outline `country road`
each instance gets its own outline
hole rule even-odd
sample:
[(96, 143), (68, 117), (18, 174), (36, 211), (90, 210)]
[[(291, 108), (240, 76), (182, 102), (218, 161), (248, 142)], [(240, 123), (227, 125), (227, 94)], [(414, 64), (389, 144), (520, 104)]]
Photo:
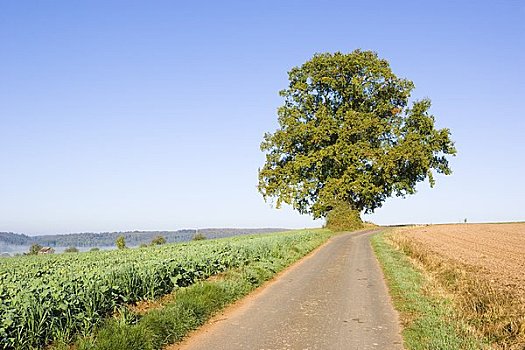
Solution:
[(247, 349), (251, 350), (290, 349), (356, 350), (369, 349), (403, 349), (397, 315), (394, 311), (379, 267), (369, 243), (370, 236), (378, 230), (371, 230), (344, 234), (336, 236), (314, 253), (283, 273), (274, 281), (228, 309), (182, 343), (170, 347), (167, 349), (218, 350)]

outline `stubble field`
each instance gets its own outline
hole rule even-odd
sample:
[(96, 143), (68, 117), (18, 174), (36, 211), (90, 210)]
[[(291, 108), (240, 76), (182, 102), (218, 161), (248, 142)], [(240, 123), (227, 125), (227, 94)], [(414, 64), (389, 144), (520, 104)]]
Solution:
[(423, 226), (398, 228), (389, 236), (389, 240), (413, 260), (434, 283), (434, 288), (430, 288), (429, 293), (435, 293), (439, 289), (439, 293), (447, 294), (455, 306), (457, 317), (467, 325), (468, 331), (484, 339), (492, 347), (504, 349), (525, 349), (525, 223), (506, 223), (502, 224), (462, 224)]
[(493, 282), (494, 286), (502, 288), (512, 288), (524, 293), (525, 281), (525, 222), (515, 224), (484, 224), (440, 225), (421, 227), (406, 232), (406, 236), (422, 244), (431, 250), (439, 253), (448, 258), (470, 266), (479, 268), (478, 274)]

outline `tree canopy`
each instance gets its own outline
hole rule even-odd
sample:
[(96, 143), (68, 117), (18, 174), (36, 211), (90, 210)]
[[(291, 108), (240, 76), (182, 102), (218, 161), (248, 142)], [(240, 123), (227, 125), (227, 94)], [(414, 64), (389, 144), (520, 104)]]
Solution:
[(265, 199), (275, 198), (277, 207), (284, 203), (290, 204), (301, 213), (312, 214), (315, 218), (326, 217), (331, 210), (340, 205), (348, 206), (352, 211), (371, 213), (389, 197), (416, 193), (416, 184), (428, 178), (431, 186), (435, 185), (433, 172), (450, 175), (451, 171), (446, 156), (456, 154), (449, 129), (436, 129), (434, 116), (429, 113), (431, 103), (429, 99), (415, 101), (409, 106), (409, 99), (414, 88), (412, 81), (395, 76), (387, 61), (379, 58), (375, 52), (357, 50), (347, 55), (339, 52), (318, 54), (301, 66), (292, 68), (289, 74), (289, 87), (279, 92), (285, 102), (278, 110), (279, 129), (272, 133), (266, 133), (260, 149), (266, 153), (266, 162), (259, 172), (258, 189)]
[(41, 245), (37, 244), (32, 244), (29, 249), (28, 255), (37, 255), (39, 252), (43, 247)]

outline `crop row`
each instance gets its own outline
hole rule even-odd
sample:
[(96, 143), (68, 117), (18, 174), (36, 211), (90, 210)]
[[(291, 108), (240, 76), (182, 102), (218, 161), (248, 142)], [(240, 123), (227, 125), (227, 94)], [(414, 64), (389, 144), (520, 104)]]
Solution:
[(21, 349), (38, 348), (58, 339), (69, 340), (76, 334), (89, 334), (103, 318), (125, 304), (154, 298), (231, 268), (238, 267), (254, 261), (279, 258), (296, 245), (305, 243), (315, 237), (312, 233), (303, 231), (259, 236), (241, 237), (230, 239), (187, 243), (118, 251), (14, 258), (0, 260), (0, 349)]

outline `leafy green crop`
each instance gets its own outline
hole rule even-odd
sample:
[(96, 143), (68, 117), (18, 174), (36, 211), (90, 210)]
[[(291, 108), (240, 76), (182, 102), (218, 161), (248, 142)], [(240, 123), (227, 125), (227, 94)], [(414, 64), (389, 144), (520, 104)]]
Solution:
[(133, 249), (76, 254), (29, 256), (0, 260), (0, 349), (28, 349), (43, 346), (57, 340), (71, 340), (75, 334), (89, 334), (102, 319), (116, 310), (119, 305), (157, 297), (169, 293), (178, 287), (186, 286), (228, 269), (245, 265), (251, 262), (271, 258), (275, 255), (283, 253), (281, 247), (292, 247), (314, 239), (318, 232), (298, 231), (278, 234), (239, 237), (228, 239), (153, 246), (146, 249)]

